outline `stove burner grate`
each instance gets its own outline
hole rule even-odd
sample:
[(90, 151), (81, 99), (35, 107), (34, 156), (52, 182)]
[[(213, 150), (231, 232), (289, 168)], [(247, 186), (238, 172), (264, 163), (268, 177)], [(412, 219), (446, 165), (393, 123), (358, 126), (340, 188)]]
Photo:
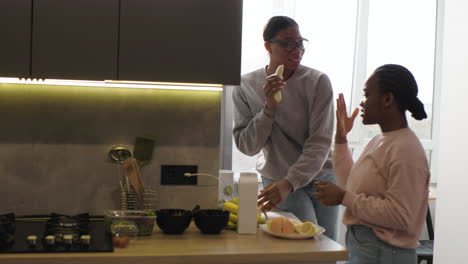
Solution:
[(8, 214), (0, 215), (0, 248), (8, 247), (9, 246), (14, 242), (15, 222), (15, 216), (12, 212)]
[[(52, 213), (49, 220), (47, 222), (44, 237), (45, 238), (50, 235), (53, 235), (55, 238), (55, 242), (60, 244), (65, 243), (65, 244), (74, 243), (79, 243), (81, 235), (89, 235), (90, 231), (89, 228), (90, 218), (89, 214), (83, 214), (72, 216), (63, 215), (54, 213)], [(63, 238), (67, 235), (71, 235), (72, 237), (71, 241), (67, 241)]]

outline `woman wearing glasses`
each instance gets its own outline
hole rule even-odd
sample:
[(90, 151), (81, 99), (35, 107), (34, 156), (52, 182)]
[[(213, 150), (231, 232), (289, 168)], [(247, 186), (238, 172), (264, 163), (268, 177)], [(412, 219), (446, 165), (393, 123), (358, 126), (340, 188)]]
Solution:
[[(301, 36), (298, 25), (292, 18), (277, 15), (269, 20), (263, 32), (264, 46), (270, 58), (267, 66), (242, 76), (240, 88), (234, 90), (233, 97), (235, 108), (234, 116), (235, 122), (233, 133), (236, 145), (241, 152), (250, 156), (258, 155), (257, 170), (261, 173), (264, 187), (260, 194), (258, 203), (265, 210), (270, 210), (275, 207), (291, 212), (303, 221), (311, 221), (325, 227), (328, 236), (335, 240), (337, 206), (324, 206), (311, 196), (315, 181), (322, 180), (335, 181), (335, 176), (332, 170), (330, 154), (334, 120), (333, 97), (331, 84), (326, 74), (300, 64), (307, 41)], [(280, 65), (284, 65), (284, 71), (281, 76), (274, 74)], [(279, 90), (283, 94), (280, 98), (274, 96)]]
[(346, 105), (342, 94), (337, 101), (337, 124), (333, 159), (339, 185), (325, 181), (318, 182), (314, 196), (327, 205), (341, 204), (346, 207), (342, 222), (347, 225), (346, 244), (350, 254), (348, 264), (385, 263), (408, 264), (417, 262), (415, 249), (418, 245), (419, 235), (425, 220), (428, 204), (429, 167), (424, 150), (416, 135), (408, 126), (406, 110), (410, 111), (415, 119), (421, 120), (427, 117), (423, 105), (417, 97), (418, 91), (417, 83), (409, 70), (400, 65), (388, 64), (376, 69), (366, 83), (364, 91), (365, 100), (361, 101), (363, 124), (368, 125), (379, 124), (382, 134), (374, 137), (365, 148), (359, 159), (354, 164), (347, 143), (347, 135), (353, 127), (354, 120), (358, 113), (357, 107), (349, 118)]

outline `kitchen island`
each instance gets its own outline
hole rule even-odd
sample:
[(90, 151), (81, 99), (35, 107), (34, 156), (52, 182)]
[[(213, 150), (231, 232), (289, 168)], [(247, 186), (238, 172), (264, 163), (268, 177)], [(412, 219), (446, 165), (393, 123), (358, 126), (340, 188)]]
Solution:
[(100, 264), (108, 263), (119, 264), (144, 264), (155, 263), (174, 264), (178, 263), (189, 264), (216, 264), (221, 263), (225, 264), (258, 263), (317, 263), (326, 264), (348, 259), (346, 249), (334, 241), (323, 235), (310, 239), (300, 240), (287, 240), (270, 236), (259, 229), (256, 235), (240, 235), (231, 230), (224, 230), (220, 235), (208, 235), (200, 233), (193, 223), (182, 235), (168, 235), (163, 233), (156, 227), (152, 236), (146, 237), (140, 237), (132, 239), (128, 247), (123, 249), (117, 249), (112, 253), (67, 253), (13, 254), (0, 254), (0, 263), (13, 264)]

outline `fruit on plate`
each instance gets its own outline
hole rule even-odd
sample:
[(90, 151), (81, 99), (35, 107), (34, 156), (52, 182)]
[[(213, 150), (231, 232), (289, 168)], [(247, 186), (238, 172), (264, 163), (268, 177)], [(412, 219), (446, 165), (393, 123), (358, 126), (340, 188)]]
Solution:
[(291, 219), (283, 217), (278, 217), (273, 219), (267, 223), (267, 226), (271, 232), (278, 233), (287, 234), (291, 234), (295, 233), (295, 225)]
[(316, 227), (312, 222), (308, 221), (304, 222), (295, 226), (296, 227), (295, 229), (297, 233), (305, 235), (311, 235), (316, 233), (317, 232), (317, 228)]
[(317, 229), (315, 225), (311, 221), (302, 222), (298, 220), (284, 217), (277, 217), (267, 222), (267, 229), (273, 233), (286, 234), (293, 234), (312, 235), (316, 233)]
[[(236, 229), (237, 227), (238, 218), (239, 204), (238, 206), (239, 201), (237, 197), (232, 200), (224, 203), (223, 204), (223, 209), (230, 212), (229, 220), (228, 224), (226, 228), (229, 229)], [(264, 217), (263, 217), (260, 212), (257, 217), (257, 223), (260, 224), (264, 224), (266, 221)]]

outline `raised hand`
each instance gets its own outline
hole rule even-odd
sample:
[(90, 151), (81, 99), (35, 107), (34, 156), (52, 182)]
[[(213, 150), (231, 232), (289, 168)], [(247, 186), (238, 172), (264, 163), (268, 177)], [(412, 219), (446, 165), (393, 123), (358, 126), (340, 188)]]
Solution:
[(271, 75), (267, 77), (263, 88), (265, 95), (267, 99), (267, 104), (270, 110), (274, 110), (279, 102), (279, 101), (275, 100), (274, 95), (284, 87), (284, 83), (282, 79), (274, 74)]
[(335, 142), (339, 144), (347, 143), (347, 135), (351, 130), (353, 126), (354, 121), (358, 113), (358, 108), (355, 108), (351, 116), (349, 118), (347, 111), (346, 103), (344, 97), (342, 93), (340, 93), (338, 98), (336, 101), (337, 107), (336, 114), (337, 122), (335, 138)]

